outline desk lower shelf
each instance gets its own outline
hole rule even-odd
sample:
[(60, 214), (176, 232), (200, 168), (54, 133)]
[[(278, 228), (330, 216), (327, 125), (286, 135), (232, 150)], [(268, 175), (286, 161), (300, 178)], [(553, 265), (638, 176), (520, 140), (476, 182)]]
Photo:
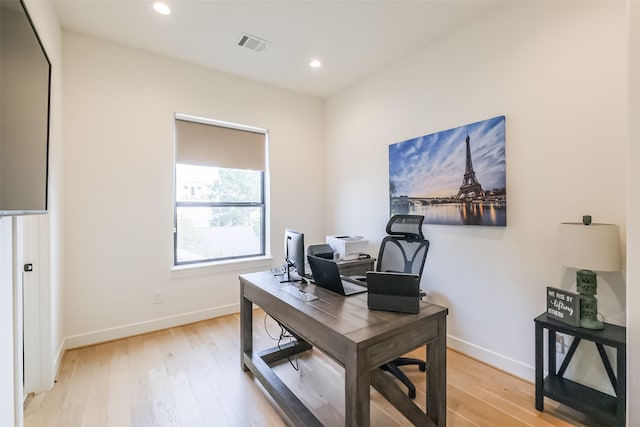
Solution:
[(577, 408), (585, 413), (609, 425), (614, 425), (616, 421), (617, 407), (617, 398), (565, 378), (557, 376), (549, 376), (544, 380), (543, 395), (573, 408)]

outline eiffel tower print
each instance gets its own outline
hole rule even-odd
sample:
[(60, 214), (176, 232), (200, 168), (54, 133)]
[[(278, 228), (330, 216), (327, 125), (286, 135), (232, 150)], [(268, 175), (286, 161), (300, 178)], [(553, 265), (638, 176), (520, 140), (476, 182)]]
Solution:
[(391, 215), (404, 214), (424, 215), (424, 224), (502, 226), (506, 226), (507, 216), (505, 115), (492, 118), (421, 136), (389, 145), (389, 208)]
[(470, 149), (470, 138), (467, 134), (466, 141), (466, 166), (464, 176), (456, 198), (463, 201), (482, 200), (484, 199), (484, 192), (481, 185), (477, 179), (473, 167)]

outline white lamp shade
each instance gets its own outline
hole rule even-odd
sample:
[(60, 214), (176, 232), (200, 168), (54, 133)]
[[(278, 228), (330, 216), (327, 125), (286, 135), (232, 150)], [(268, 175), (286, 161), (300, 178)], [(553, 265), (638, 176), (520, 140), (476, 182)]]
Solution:
[(558, 230), (558, 261), (564, 266), (581, 269), (597, 271), (619, 271), (621, 267), (621, 262), (619, 232), (618, 226), (613, 224), (597, 224), (585, 225), (581, 223), (561, 223)]

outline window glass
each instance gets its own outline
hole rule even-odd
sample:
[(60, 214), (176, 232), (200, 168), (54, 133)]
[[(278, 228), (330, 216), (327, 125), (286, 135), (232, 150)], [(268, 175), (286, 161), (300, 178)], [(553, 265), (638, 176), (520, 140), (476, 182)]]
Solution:
[(177, 212), (177, 245), (176, 260), (178, 264), (193, 262), (261, 255), (263, 253), (261, 240), (262, 236), (261, 224), (263, 223), (263, 215), (261, 207), (178, 207)]

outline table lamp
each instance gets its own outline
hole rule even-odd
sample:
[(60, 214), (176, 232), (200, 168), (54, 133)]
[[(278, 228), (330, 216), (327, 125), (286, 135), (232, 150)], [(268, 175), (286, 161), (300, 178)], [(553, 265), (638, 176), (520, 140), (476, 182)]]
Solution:
[(584, 215), (582, 223), (561, 223), (558, 232), (558, 258), (561, 265), (579, 269), (576, 274), (576, 282), (577, 290), (580, 296), (580, 326), (589, 329), (603, 329), (603, 322), (598, 319), (597, 300), (595, 296), (597, 292), (597, 278), (594, 271), (620, 271), (621, 265), (619, 231), (618, 226), (613, 224), (592, 224), (590, 215)]

